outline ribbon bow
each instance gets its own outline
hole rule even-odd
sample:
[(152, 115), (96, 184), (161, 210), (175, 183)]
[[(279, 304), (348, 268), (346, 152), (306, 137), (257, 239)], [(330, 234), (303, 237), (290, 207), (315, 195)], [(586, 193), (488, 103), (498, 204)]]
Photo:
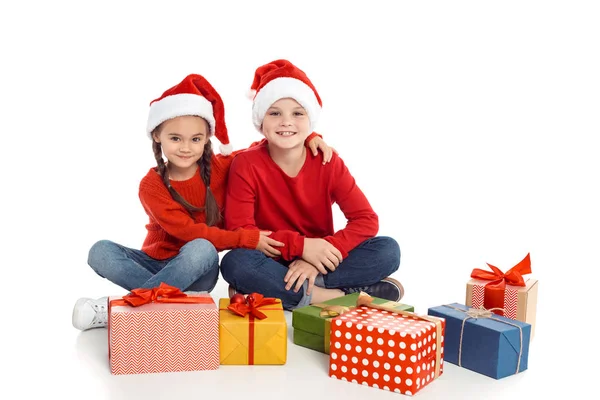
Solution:
[(529, 274), (531, 273), (531, 269), (530, 254), (528, 253), (525, 258), (505, 273), (504, 273), (498, 268), (488, 263), (485, 263), (491, 268), (492, 272), (476, 268), (472, 271), (471, 276), (472, 278), (491, 281), (485, 286), (494, 289), (499, 289), (504, 290), (507, 284), (518, 286), (526, 286), (522, 275)]
[(235, 303), (231, 304), (227, 307), (229, 310), (242, 317), (244, 317), (248, 314), (262, 320), (268, 317), (257, 308), (262, 306), (275, 304), (279, 301), (275, 298), (269, 298), (265, 297), (261, 294), (257, 293), (253, 293), (246, 296), (246, 303)]
[(331, 318), (336, 317), (345, 313), (351, 311), (352, 308), (347, 306), (335, 305), (323, 305), (320, 312), (320, 317), (325, 318)]
[(130, 294), (123, 296), (122, 301), (128, 305), (135, 307), (154, 302), (159, 303), (200, 303), (205, 302), (205, 298), (193, 297), (189, 297), (177, 288), (161, 282), (159, 286), (151, 289), (143, 288), (133, 289)]
[(504, 310), (500, 308), (496, 308), (486, 309), (483, 307), (479, 307), (481, 308), (471, 308), (465, 313), (471, 318), (476, 318), (474, 319), (483, 318), (492, 318), (493, 312), (491, 311), (498, 310)]

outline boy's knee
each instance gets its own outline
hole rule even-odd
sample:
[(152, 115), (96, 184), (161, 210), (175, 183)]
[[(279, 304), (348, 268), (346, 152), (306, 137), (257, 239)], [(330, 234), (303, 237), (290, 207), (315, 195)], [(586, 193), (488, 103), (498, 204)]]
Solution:
[(392, 238), (388, 238), (387, 246), (388, 246), (390, 254), (390, 258), (394, 261), (395, 264), (399, 265), (400, 263), (401, 253), (399, 245), (397, 241)]
[(221, 272), (225, 280), (229, 282), (237, 278), (241, 275), (249, 274), (252, 275), (255, 268), (253, 266), (257, 264), (254, 260), (263, 254), (255, 250), (243, 249), (232, 249), (223, 258), (221, 262)]
[(237, 272), (243, 261), (245, 253), (243, 249), (233, 249), (226, 253), (223, 258), (221, 262), (221, 272), (226, 280), (232, 279)]
[(399, 269), (401, 254), (399, 245), (396, 240), (390, 237), (380, 237), (380, 253), (382, 257), (386, 262), (385, 264), (389, 267), (389, 275)]
[(259, 251), (255, 250), (245, 249), (233, 249), (226, 253), (222, 261), (222, 265), (232, 266), (234, 267), (241, 264), (248, 265), (254, 265), (259, 264), (263, 262), (265, 257), (263, 253)]

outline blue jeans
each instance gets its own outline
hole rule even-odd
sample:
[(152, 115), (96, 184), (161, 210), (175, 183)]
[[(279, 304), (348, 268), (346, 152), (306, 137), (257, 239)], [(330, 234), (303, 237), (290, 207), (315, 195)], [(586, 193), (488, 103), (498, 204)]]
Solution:
[[(224, 279), (237, 290), (243, 293), (257, 292), (269, 297), (281, 298), (284, 309), (290, 310), (310, 304), (311, 296), (306, 294), (308, 282), (304, 282), (303, 289), (294, 294), (293, 287), (286, 291), (284, 278), (288, 270), (288, 262), (280, 262), (268, 257), (258, 250), (235, 249), (228, 252), (224, 257), (221, 263), (221, 271)], [(390, 275), (398, 269), (400, 262), (400, 249), (398, 244), (394, 239), (382, 236), (368, 239), (349, 252), (348, 256), (343, 260), (335, 271), (317, 277), (314, 285), (325, 288), (338, 288), (342, 289), (362, 287), (373, 284)]]
[(176, 256), (163, 260), (154, 259), (140, 250), (131, 249), (108, 240), (102, 240), (95, 243), (89, 251), (88, 263), (96, 273), (123, 288), (129, 290), (137, 288), (152, 288), (158, 286), (162, 282), (178, 288), (183, 291), (210, 291), (215, 287), (219, 274), (219, 263), (218, 254), (214, 246), (208, 241), (204, 239), (196, 239), (184, 245)]

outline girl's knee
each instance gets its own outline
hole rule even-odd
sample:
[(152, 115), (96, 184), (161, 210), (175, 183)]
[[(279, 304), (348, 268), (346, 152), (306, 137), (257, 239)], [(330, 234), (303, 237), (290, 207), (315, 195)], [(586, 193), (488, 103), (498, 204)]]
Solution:
[(100, 240), (95, 243), (90, 249), (88, 255), (88, 264), (94, 269), (96, 269), (98, 265), (102, 263), (102, 260), (106, 258), (107, 254), (111, 252), (114, 248), (114, 243), (108, 240)]
[(214, 245), (209, 241), (205, 239), (196, 239), (189, 242), (181, 248), (180, 253), (182, 255), (187, 259), (190, 264), (197, 265), (207, 263), (212, 266), (216, 264), (218, 267), (218, 253)]

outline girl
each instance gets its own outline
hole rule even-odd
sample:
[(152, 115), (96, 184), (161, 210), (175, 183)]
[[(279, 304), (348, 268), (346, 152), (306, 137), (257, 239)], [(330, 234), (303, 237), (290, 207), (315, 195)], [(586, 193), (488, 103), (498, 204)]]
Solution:
[[(222, 275), (230, 285), (230, 296), (237, 291), (244, 293), (259, 292), (266, 296), (280, 298), (288, 310), (314, 303), (318, 303), (356, 291), (363, 291), (373, 296), (399, 302), (403, 295), (402, 284), (388, 276), (398, 269), (400, 261), (400, 250), (396, 241), (388, 237), (375, 237), (378, 230), (378, 217), (341, 159), (335, 153), (329, 164), (321, 168), (318, 160), (307, 152), (303, 144), (313, 129), (321, 109), (321, 100), (315, 88), (305, 73), (286, 60), (277, 60), (257, 68), (252, 88), (255, 92), (253, 107), (253, 123), (267, 140), (237, 156), (230, 169), (226, 201), (228, 206), (225, 216), (225, 229), (265, 229), (273, 232), (270, 237), (284, 244), (279, 253), (272, 252), (270, 247), (263, 252), (252, 249), (235, 249), (226, 254), (221, 262)], [(335, 201), (348, 220), (344, 229), (334, 232), (332, 206)]]
[[(219, 95), (206, 79), (199, 75), (191, 74), (177, 85), (165, 91), (161, 97), (151, 102), (147, 127), (147, 132), (151, 139), (157, 166), (150, 169), (139, 185), (139, 198), (149, 218), (146, 237), (140, 250), (128, 248), (108, 240), (102, 240), (94, 244), (89, 252), (88, 263), (97, 274), (126, 289), (157, 287), (163, 282), (185, 291), (212, 291), (219, 276), (218, 251), (236, 248), (252, 249), (267, 255), (279, 256), (282, 243), (270, 237), (271, 232), (245, 228), (232, 230), (222, 230), (222, 212), (224, 203), (226, 179), (232, 157), (224, 117), (224, 106)], [(107, 297), (96, 300), (83, 298), (76, 302), (72, 316), (73, 325), (80, 330), (105, 326), (107, 321)], [(315, 154), (317, 147), (324, 151), (324, 161), (331, 159), (331, 149), (314, 133), (307, 141)], [(221, 155), (214, 155), (210, 139), (214, 135), (221, 143)]]

